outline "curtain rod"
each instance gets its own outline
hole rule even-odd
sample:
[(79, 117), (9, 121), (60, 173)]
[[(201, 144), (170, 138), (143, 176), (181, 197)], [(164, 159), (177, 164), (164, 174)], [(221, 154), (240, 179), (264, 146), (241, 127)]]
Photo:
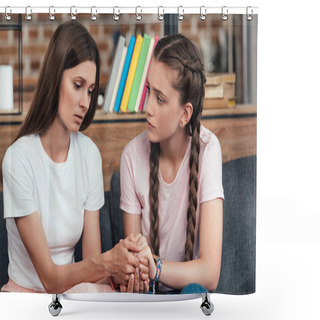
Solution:
[(173, 7), (161, 6), (155, 7), (135, 6), (137, 7), (121, 6), (106, 7), (96, 6), (87, 7), (81, 6), (73, 6), (69, 7), (53, 6), (48, 7), (32, 6), (21, 7), (17, 6), (0, 6), (0, 13), (5, 14), (5, 19), (10, 21), (10, 14), (24, 14), (27, 20), (31, 20), (32, 14), (41, 13), (47, 13), (51, 18), (54, 14), (69, 13), (72, 18), (78, 14), (90, 14), (92, 18), (99, 14), (111, 14), (115, 17), (119, 17), (122, 14), (135, 14), (138, 20), (141, 20), (144, 14), (157, 14), (160, 21), (164, 14), (177, 14), (180, 20), (183, 20), (183, 15), (190, 14), (200, 14), (200, 19), (205, 20), (206, 15), (213, 14), (221, 14), (223, 18), (230, 14), (245, 14), (250, 21), (253, 15), (258, 13), (258, 7), (249, 6), (245, 7), (222, 6), (218, 7), (209, 7), (205, 6), (193, 7), (183, 6)]

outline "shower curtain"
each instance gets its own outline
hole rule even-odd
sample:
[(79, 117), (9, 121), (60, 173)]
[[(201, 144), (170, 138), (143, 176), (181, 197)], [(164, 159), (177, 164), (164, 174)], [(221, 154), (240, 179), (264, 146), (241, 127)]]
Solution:
[[(9, 86), (7, 94), (0, 90), (0, 159), (14, 139), (29, 109), (45, 53), (53, 33), (60, 24), (67, 20), (77, 20), (85, 26), (96, 42), (100, 53), (101, 66), (99, 94), (96, 113), (92, 123), (84, 132), (98, 146), (102, 159), (105, 204), (100, 211), (101, 247), (103, 252), (111, 249), (124, 237), (123, 222), (120, 207), (120, 157), (126, 144), (146, 129), (146, 104), (148, 93), (145, 87), (154, 44), (165, 35), (180, 33), (190, 39), (200, 51), (206, 76), (205, 94), (201, 124), (214, 133), (220, 142), (222, 155), (222, 181), (224, 190), (222, 255), (220, 277), (216, 293), (241, 295), (255, 293), (256, 229), (256, 170), (257, 90), (257, 36), (258, 16), (255, 8), (242, 8), (242, 12), (233, 13), (233, 9), (226, 7), (210, 9), (205, 7), (189, 8), (180, 6), (174, 9), (158, 7), (151, 13), (142, 7), (128, 8), (112, 7), (107, 14), (100, 8), (48, 8), (47, 12), (29, 7), (19, 10), (13, 7), (1, 7), (0, 34), (0, 69), (7, 65), (12, 71), (12, 80), (0, 72), (0, 87)], [(8, 242), (4, 216), (3, 181), (0, 182), (0, 208), (1, 212), (0, 235), (0, 288), (8, 281)], [(135, 48), (129, 41), (141, 37), (141, 56), (136, 52), (136, 70), (130, 70)], [(90, 294), (90, 290), (80, 297), (84, 300), (105, 300), (104, 295)], [(75, 262), (82, 259), (81, 240), (75, 247)], [(134, 94), (126, 86), (130, 73), (132, 78)], [(6, 101), (11, 90), (13, 98), (12, 105)], [(65, 298), (78, 299), (76, 294), (67, 294)], [(128, 98), (127, 105), (121, 102), (126, 94)], [(163, 299), (158, 295), (152, 298), (146, 297), (140, 299)], [(109, 297), (109, 301), (123, 298)]]

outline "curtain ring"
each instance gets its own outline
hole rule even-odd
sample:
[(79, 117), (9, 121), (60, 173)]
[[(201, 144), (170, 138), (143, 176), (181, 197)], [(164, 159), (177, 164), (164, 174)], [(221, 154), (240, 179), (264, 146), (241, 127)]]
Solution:
[(200, 9), (200, 20), (204, 21), (206, 18), (206, 10), (205, 6), (201, 6)]
[(49, 9), (49, 20), (53, 21), (54, 19), (55, 21), (55, 16), (54, 15), (55, 11), (54, 6), (50, 6)]
[(30, 6), (27, 6), (25, 10), (25, 18), (28, 22), (29, 21), (33, 18), (31, 16), (32, 10)]
[[(120, 11), (118, 7), (119, 6), (115, 6), (114, 8), (113, 6), (113, 19), (114, 21), (118, 21), (120, 18)], [(117, 13), (116, 11), (117, 8)]]
[(75, 6), (71, 6), (70, 9), (70, 19), (72, 20), (76, 20), (77, 10)]
[[(142, 10), (141, 6), (136, 6), (135, 10), (136, 18), (137, 21), (141, 21), (142, 18), (141, 13), (142, 15)], [(139, 12), (138, 14), (138, 10), (139, 8)]]
[[(246, 20), (248, 21), (252, 21), (253, 19), (253, 10), (251, 6), (248, 6), (246, 9)], [(249, 14), (249, 9), (251, 9), (251, 11)]]
[(228, 10), (227, 6), (223, 6), (221, 10), (221, 17), (222, 21), (227, 21), (228, 17)]
[(5, 20), (10, 21), (12, 17), (8, 14), (12, 12), (10, 8), (10, 6), (6, 6), (5, 9)]
[[(164, 11), (163, 6), (159, 6), (158, 9), (158, 19), (159, 21), (163, 21), (164, 17)], [(160, 8), (162, 12), (160, 14)]]
[(181, 22), (184, 18), (184, 10), (183, 6), (179, 6), (178, 9), (178, 18)]
[[(91, 6), (90, 16), (90, 20), (92, 21), (96, 21), (97, 17), (96, 14), (97, 16), (97, 10), (95, 6), (93, 6), (92, 8)], [(92, 11), (95, 10), (95, 13)]]

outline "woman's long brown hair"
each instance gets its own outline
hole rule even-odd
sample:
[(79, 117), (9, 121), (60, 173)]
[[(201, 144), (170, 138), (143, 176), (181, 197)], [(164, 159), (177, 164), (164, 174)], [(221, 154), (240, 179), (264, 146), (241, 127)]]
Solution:
[[(191, 138), (191, 152), (189, 160), (190, 173), (189, 180), (189, 201), (187, 215), (187, 224), (185, 250), (185, 261), (193, 260), (193, 253), (196, 219), (196, 212), (198, 204), (198, 199), (197, 195), (198, 187), (198, 175), (200, 144), (200, 120), (202, 112), (206, 78), (198, 49), (189, 39), (180, 34), (178, 35), (173, 35), (162, 38), (157, 44), (154, 51), (154, 59), (167, 65), (172, 69), (177, 71), (178, 74), (173, 86), (180, 94), (180, 103), (183, 105), (190, 101), (193, 107), (193, 113), (186, 129)], [(155, 254), (159, 254), (160, 243), (159, 234), (159, 219), (158, 215), (159, 203), (158, 195), (159, 185), (158, 177), (160, 148), (158, 143), (151, 143), (150, 160), (150, 175), (149, 179), (150, 187), (149, 193), (150, 213), (150, 236), (151, 248)]]
[(57, 114), (59, 103), (59, 95), (63, 72), (76, 66), (85, 61), (93, 61), (96, 66), (96, 72), (95, 87), (92, 93), (89, 109), (80, 127), (80, 131), (85, 130), (92, 121), (94, 116), (97, 102), (99, 86), (100, 70), (100, 58), (98, 49), (94, 40), (85, 27), (77, 21), (70, 21), (60, 25), (53, 34), (46, 53), (30, 108), (22, 125), (14, 141), (23, 136), (35, 133), (44, 134), (52, 123)]

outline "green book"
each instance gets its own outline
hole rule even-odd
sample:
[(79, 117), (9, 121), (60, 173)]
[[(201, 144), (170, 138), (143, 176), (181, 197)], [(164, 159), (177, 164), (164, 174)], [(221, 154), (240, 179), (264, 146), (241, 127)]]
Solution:
[(127, 108), (130, 112), (134, 112), (135, 111), (135, 107), (136, 101), (138, 94), (141, 80), (145, 64), (149, 48), (151, 39), (151, 37), (146, 34), (144, 34), (143, 41), (139, 57), (135, 74), (129, 99), (128, 105)]

